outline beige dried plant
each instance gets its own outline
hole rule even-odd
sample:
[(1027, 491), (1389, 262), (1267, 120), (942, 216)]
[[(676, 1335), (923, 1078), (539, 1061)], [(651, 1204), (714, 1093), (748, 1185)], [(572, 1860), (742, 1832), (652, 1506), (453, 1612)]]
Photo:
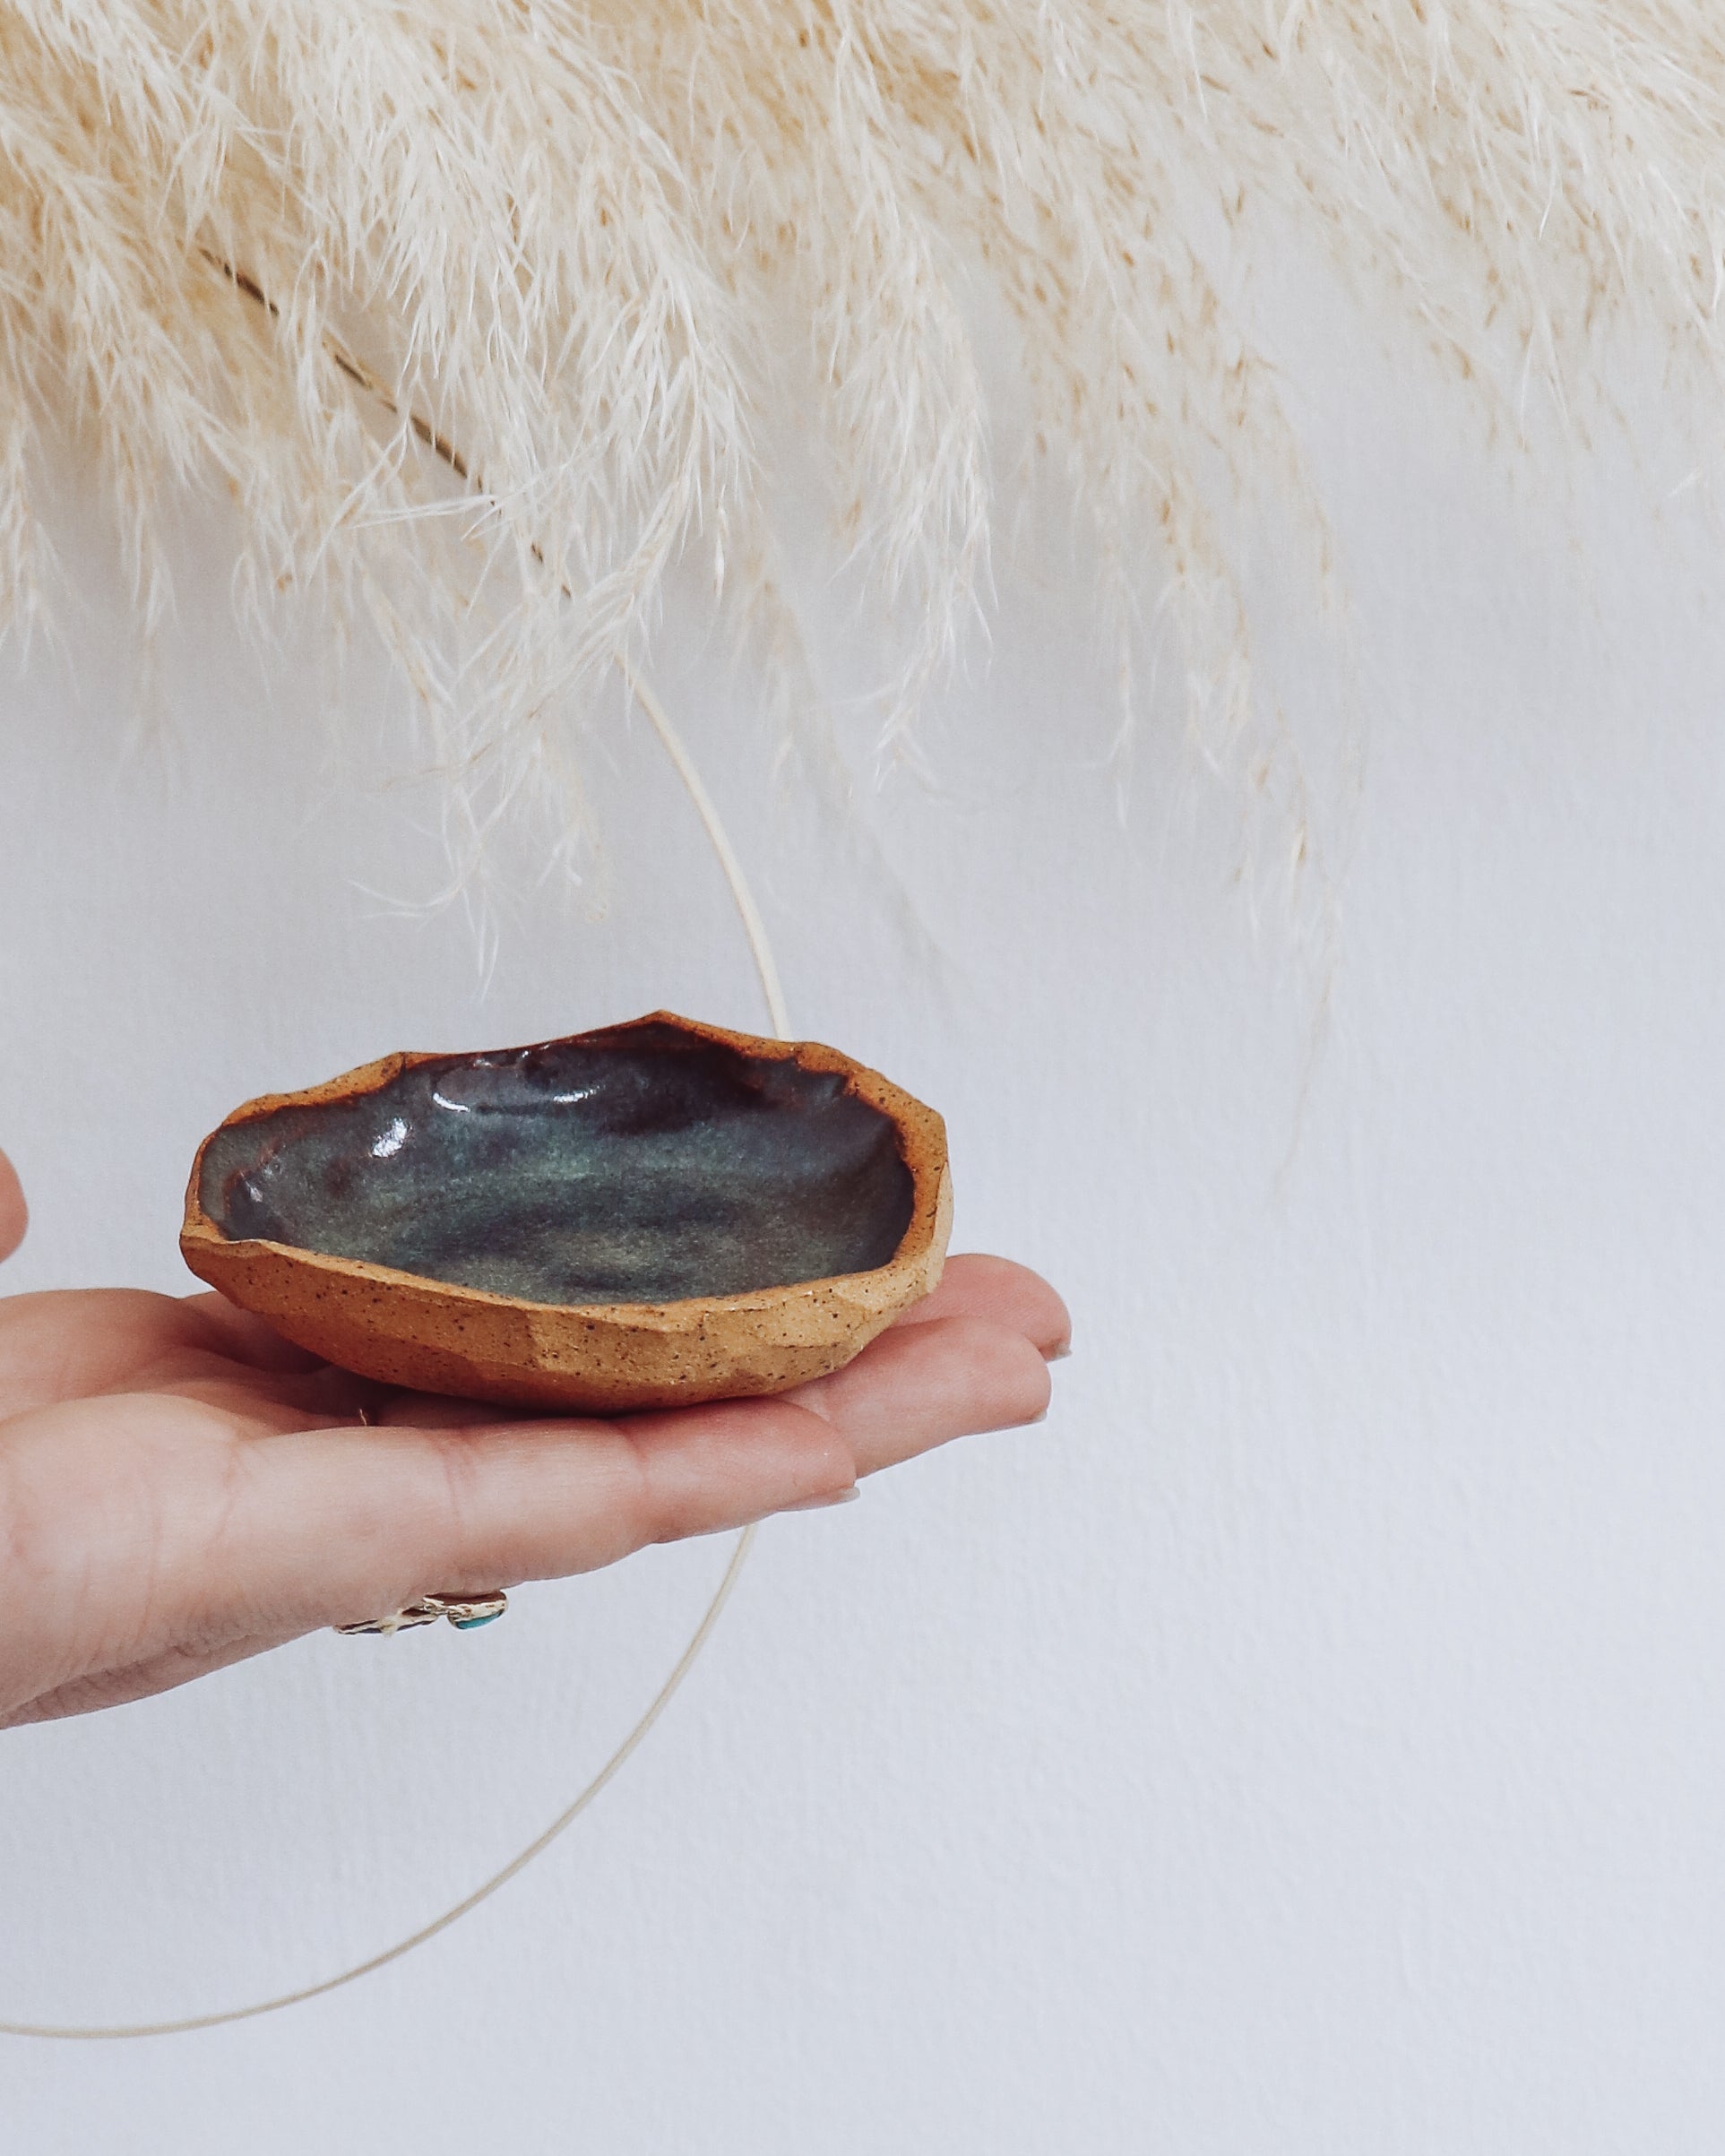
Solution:
[(1189, 677), (1227, 713), (1243, 706), (1247, 624), (1231, 553), (1229, 503), (1298, 477), (1298, 454), (1230, 275), (1230, 233), (1260, 216), (1327, 246), (1348, 275), (1398, 299), (1437, 349), (1509, 397), (1522, 374), (1573, 396), (1601, 319), (1640, 314), (1718, 377), (1725, 170), (1725, 19), (1697, 0), (4, 0), (0, 6), (0, 608), (18, 625), (51, 603), (56, 574), (39, 512), (51, 444), (68, 437), (95, 462), (147, 626), (168, 606), (164, 513), (225, 485), (243, 521), (236, 601), (267, 625), (287, 590), (364, 602), (401, 654), (458, 771), (492, 773), (494, 809), (548, 760), (603, 665), (640, 653), (671, 565), (703, 558), (734, 631), (782, 658), (796, 647), (776, 558), (786, 496), (765, 448), (798, 411), (830, 511), (833, 559), (867, 582), (882, 623), (881, 733), (896, 748), (986, 595), (990, 529), (1036, 479), (1002, 444), (1022, 433), (1093, 549), (1098, 614), (1118, 651), (1124, 706), (1145, 637), (1173, 638)]

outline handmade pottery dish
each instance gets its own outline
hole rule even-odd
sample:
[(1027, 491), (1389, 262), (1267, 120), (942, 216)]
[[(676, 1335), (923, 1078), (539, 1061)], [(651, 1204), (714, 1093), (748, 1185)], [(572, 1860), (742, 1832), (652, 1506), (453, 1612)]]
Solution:
[(360, 1376), (416, 1389), (561, 1411), (622, 1411), (779, 1392), (841, 1367), (939, 1280), (950, 1227), (951, 1201), (943, 1119), (875, 1073), (823, 1045), (758, 1039), (659, 1013), (630, 1023), (519, 1049), (478, 1055), (395, 1054), (303, 1092), (263, 1097), (237, 1108), (201, 1146), (190, 1178), (180, 1246), (191, 1271), (295, 1342)]

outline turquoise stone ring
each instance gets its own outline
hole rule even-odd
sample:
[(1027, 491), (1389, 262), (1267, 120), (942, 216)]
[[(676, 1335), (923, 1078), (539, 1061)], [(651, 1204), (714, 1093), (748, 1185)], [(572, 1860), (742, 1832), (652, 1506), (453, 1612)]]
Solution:
[(465, 1597), (427, 1595), (384, 1617), (334, 1627), (345, 1636), (391, 1636), (402, 1630), (416, 1628), (446, 1618), (455, 1629), (465, 1632), (489, 1625), (507, 1611), (507, 1594), (499, 1590), (494, 1593)]

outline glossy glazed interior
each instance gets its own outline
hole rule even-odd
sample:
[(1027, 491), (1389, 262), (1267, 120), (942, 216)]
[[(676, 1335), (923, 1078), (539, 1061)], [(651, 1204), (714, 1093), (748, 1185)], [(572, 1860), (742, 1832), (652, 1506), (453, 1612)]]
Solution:
[(845, 1077), (746, 1053), (654, 1023), (497, 1055), (454, 1056), (420, 1063), (360, 1097), (278, 1108), (218, 1131), (204, 1152), (198, 1194), (205, 1214), (229, 1240), (260, 1238), (548, 1305), (658, 1303), (736, 1294), (875, 1269), (891, 1262), (912, 1216), (913, 1183), (887, 1116), (848, 1091)]

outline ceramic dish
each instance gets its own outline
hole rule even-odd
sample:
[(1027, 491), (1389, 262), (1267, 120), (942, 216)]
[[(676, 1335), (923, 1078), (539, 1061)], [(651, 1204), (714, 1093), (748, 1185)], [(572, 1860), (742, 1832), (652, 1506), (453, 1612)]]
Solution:
[(478, 1055), (394, 1055), (303, 1092), (263, 1097), (237, 1108), (201, 1146), (190, 1177), (181, 1247), (191, 1271), (289, 1339), (336, 1364), (384, 1383), (521, 1406), (609, 1412), (778, 1392), (840, 1367), (940, 1279), (952, 1207), (942, 1118), (878, 1074), (827, 1047), (754, 1038), (660, 1013), (627, 1024), (522, 1048)]

